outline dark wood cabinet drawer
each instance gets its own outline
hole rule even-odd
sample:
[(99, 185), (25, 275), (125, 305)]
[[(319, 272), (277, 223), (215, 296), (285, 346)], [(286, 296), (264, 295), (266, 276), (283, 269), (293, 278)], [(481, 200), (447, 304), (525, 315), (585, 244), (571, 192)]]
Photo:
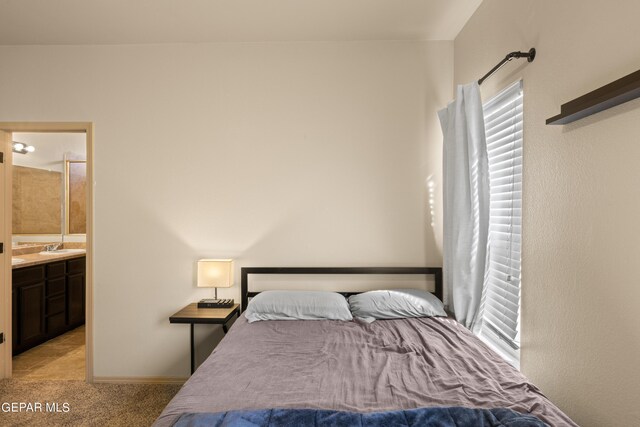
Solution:
[(47, 297), (54, 296), (54, 295), (63, 293), (65, 290), (65, 284), (66, 280), (65, 277), (55, 279), (51, 280), (47, 280), (46, 293)]
[(67, 325), (72, 326), (83, 324), (85, 320), (85, 276), (79, 273), (78, 275), (68, 276), (67, 281)]
[(46, 324), (46, 328), (47, 334), (54, 334), (58, 332), (64, 331), (66, 328), (66, 322), (65, 313), (63, 312), (58, 314), (52, 315), (47, 317)]
[(86, 269), (85, 264), (86, 266), (86, 259), (87, 258), (83, 257), (82, 258), (72, 259), (67, 261), (67, 273), (69, 274), (84, 273)]
[(46, 314), (51, 315), (65, 312), (65, 295), (61, 293), (61, 295), (54, 297), (47, 298), (46, 309)]
[(46, 270), (47, 278), (54, 278), (64, 276), (66, 272), (66, 264), (63, 260), (62, 262), (58, 262), (52, 263), (46, 265), (47, 271)]
[(13, 286), (24, 284), (32, 282), (36, 282), (44, 280), (45, 276), (45, 265), (39, 265), (37, 266), (14, 269), (12, 273), (13, 274), (12, 278)]

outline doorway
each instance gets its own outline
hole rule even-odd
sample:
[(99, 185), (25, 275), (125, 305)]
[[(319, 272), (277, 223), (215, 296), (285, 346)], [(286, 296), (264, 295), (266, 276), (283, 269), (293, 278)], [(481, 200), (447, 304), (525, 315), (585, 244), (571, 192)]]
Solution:
[[(84, 379), (88, 382), (93, 382), (93, 199), (93, 127), (91, 123), (0, 123), (0, 136), (3, 155), (1, 197), (4, 215), (0, 224), (3, 233), (4, 250), (1, 270), (0, 331), (4, 336), (4, 342), (0, 347), (0, 378), (9, 377), (39, 379)], [(61, 134), (69, 134), (67, 139), (84, 139), (84, 154), (64, 149), (66, 155), (55, 163), (60, 165), (59, 171), (28, 170), (24, 164), (26, 155), (35, 152), (27, 137), (37, 135), (60, 139)], [(48, 181), (52, 182), (50, 190), (36, 192), (48, 195), (46, 202), (38, 204), (36, 209), (29, 209), (29, 203), (34, 203), (32, 196), (25, 196), (23, 207), (30, 214), (14, 222), (13, 213), (18, 212), (13, 205), (13, 191), (21, 191), (12, 180), (17, 173), (38, 175), (34, 182), (44, 187)], [(32, 212), (46, 210), (47, 203), (53, 207), (43, 220), (34, 220)], [(13, 142), (17, 140), (24, 146), (33, 151), (27, 153), (16, 151)], [(78, 187), (80, 170), (86, 184)], [(53, 195), (56, 184), (60, 189), (60, 195)], [(19, 228), (22, 235), (13, 237), (15, 229)], [(36, 223), (43, 228), (28, 230)], [(73, 371), (73, 365), (85, 372)], [(52, 369), (51, 376), (46, 375), (47, 369)], [(61, 208), (56, 212), (56, 200)], [(11, 358), (16, 351), (22, 354)], [(31, 176), (25, 182), (33, 181)]]

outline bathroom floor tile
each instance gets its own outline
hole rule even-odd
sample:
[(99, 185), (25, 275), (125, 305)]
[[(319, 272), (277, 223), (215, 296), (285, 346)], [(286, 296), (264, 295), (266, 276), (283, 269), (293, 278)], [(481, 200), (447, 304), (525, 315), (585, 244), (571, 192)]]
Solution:
[(48, 341), (13, 358), (13, 378), (21, 379), (56, 380), (85, 380), (85, 327), (81, 326), (60, 336)]

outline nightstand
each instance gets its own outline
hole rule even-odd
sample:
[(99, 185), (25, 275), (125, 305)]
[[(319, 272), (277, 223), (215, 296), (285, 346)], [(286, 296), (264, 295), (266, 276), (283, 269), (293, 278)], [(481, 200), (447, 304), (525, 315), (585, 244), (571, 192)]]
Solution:
[(191, 369), (191, 375), (195, 370), (195, 353), (194, 330), (195, 324), (221, 324), (225, 335), (228, 331), (227, 324), (234, 316), (240, 316), (240, 305), (236, 304), (229, 308), (198, 308), (196, 303), (191, 303), (179, 311), (172, 315), (169, 319), (171, 323), (175, 323), (190, 324)]

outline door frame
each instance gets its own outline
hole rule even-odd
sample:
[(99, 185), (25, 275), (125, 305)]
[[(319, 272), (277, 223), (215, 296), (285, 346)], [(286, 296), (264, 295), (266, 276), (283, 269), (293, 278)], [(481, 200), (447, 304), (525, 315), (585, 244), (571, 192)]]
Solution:
[[(86, 167), (87, 191), (86, 208), (86, 276), (85, 313), (85, 343), (86, 353), (85, 366), (86, 370), (85, 381), (93, 384), (93, 314), (94, 310), (93, 301), (93, 293), (94, 273), (93, 264), (94, 242), (94, 128), (92, 122), (0, 122), (0, 129), (10, 134), (14, 132), (78, 133), (86, 133), (86, 152), (87, 160)], [(0, 323), (5, 325), (5, 345), (0, 347), (0, 351), (4, 351), (4, 370), (6, 379), (12, 376), (12, 321), (11, 256), (6, 256), (5, 261), (5, 276), (0, 278), (0, 293), (3, 297), (0, 304), (3, 304), (4, 321)], [(12, 201), (12, 148), (10, 140), (5, 148), (5, 177), (4, 181), (5, 199), (5, 226), (2, 232), (2, 239), (5, 243), (5, 253), (10, 253), (12, 237), (11, 231)]]

